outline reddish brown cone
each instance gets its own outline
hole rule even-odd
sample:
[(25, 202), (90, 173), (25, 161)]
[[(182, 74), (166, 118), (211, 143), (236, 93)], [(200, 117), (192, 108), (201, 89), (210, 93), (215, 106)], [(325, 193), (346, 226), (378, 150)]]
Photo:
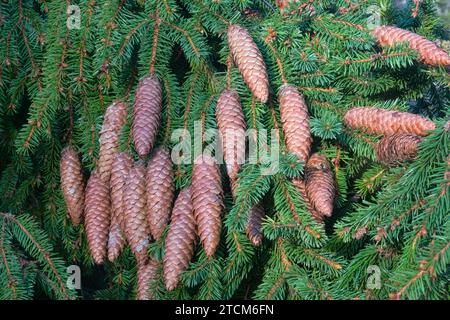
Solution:
[(259, 246), (261, 243), (263, 238), (262, 229), (262, 221), (265, 216), (265, 211), (263, 206), (259, 203), (252, 207), (250, 212), (246, 227), (246, 232), (247, 236), (254, 246)]
[(173, 170), (171, 158), (169, 150), (163, 147), (161, 147), (155, 151), (151, 160), (149, 161), (146, 176), (147, 211), (147, 219), (150, 231), (154, 239), (159, 240), (169, 220), (172, 204), (174, 191)]
[(140, 80), (135, 96), (132, 130), (133, 138), (137, 153), (141, 157), (146, 156), (152, 148), (157, 137), (158, 130), (160, 125), (161, 112), (162, 108), (162, 91), (160, 81), (154, 76), (149, 76)]
[(305, 204), (306, 208), (308, 211), (317, 222), (323, 222), (323, 216), (315, 209), (310, 200), (306, 191), (306, 186), (304, 181), (300, 179), (293, 179), (292, 181), (296, 188), (299, 192)]
[(307, 195), (316, 210), (322, 215), (328, 217), (332, 215), (335, 192), (335, 186), (333, 173), (327, 160), (322, 154), (314, 153), (309, 159), (305, 167), (305, 182)]
[(172, 214), (172, 219), (167, 237), (165, 241), (164, 272), (164, 277), (167, 290), (171, 291), (176, 287), (180, 279), (181, 272), (187, 268), (194, 252), (194, 247), (196, 235), (196, 227), (191, 198), (191, 192), (190, 188), (186, 188), (181, 190), (175, 202)]
[(356, 107), (348, 110), (344, 117), (344, 121), (347, 126), (352, 128), (365, 130), (369, 133), (375, 134), (392, 135), (396, 133), (409, 133), (423, 136), (427, 135), (429, 130), (435, 129), (435, 124), (431, 121), (421, 116), (410, 113), (376, 108), (364, 107)]
[(103, 180), (108, 184), (110, 179), (112, 165), (116, 153), (118, 152), (120, 135), (121, 130), (126, 121), (127, 115), (127, 108), (125, 103), (119, 101), (115, 101), (106, 110), (102, 127), (99, 138), (100, 146), (98, 163), (97, 164), (99, 173)]
[(294, 86), (288, 85), (283, 85), (280, 89), (279, 95), (280, 111), (281, 120), (288, 151), (296, 155), (299, 159), (305, 163), (308, 159), (311, 147), (312, 139), (309, 126), (309, 115), (307, 106), (303, 97)]
[(377, 144), (375, 148), (377, 159), (380, 163), (390, 166), (395, 165), (401, 162), (406, 161), (413, 160), (417, 153), (418, 144), (420, 143), (421, 139), (420, 137), (412, 134), (394, 134), (394, 135), (383, 137)]
[(194, 210), (194, 214), (198, 229), (198, 233), (204, 249), (208, 257), (213, 256), (217, 248), (219, 242), (222, 222), (221, 217), (222, 210), (224, 206), (223, 201), (223, 194), (219, 169), (215, 159), (209, 156), (200, 156), (195, 159), (192, 174), (192, 201)]
[(241, 164), (243, 163), (245, 156), (245, 131), (246, 125), (242, 109), (237, 92), (230, 90), (224, 90), (220, 95), (217, 102), (216, 113), (216, 117), (220, 136), (223, 150), (224, 159), (226, 164), (228, 176), (229, 176), (231, 181), (235, 181)]
[(60, 170), (61, 186), (64, 198), (69, 215), (74, 225), (79, 225), (83, 216), (84, 200), (84, 185), (81, 164), (77, 153), (73, 147), (69, 146), (62, 151), (60, 163)]
[(101, 264), (106, 254), (108, 233), (110, 222), (110, 213), (111, 209), (110, 204), (110, 198), (109, 189), (106, 183), (101, 178), (99, 173), (95, 172), (91, 174), (86, 187), (85, 210), (86, 215), (85, 219), (86, 231), (89, 248), (96, 264)]
[(151, 291), (151, 287), (153, 287), (154, 282), (157, 278), (157, 270), (159, 266), (158, 262), (154, 260), (151, 260), (146, 263), (141, 263), (138, 265), (137, 278), (137, 300), (150, 300), (154, 299), (154, 295)]
[(448, 53), (439, 47), (433, 42), (415, 33), (399, 28), (391, 26), (380, 26), (371, 31), (381, 46), (391, 46), (398, 43), (407, 42), (411, 49), (415, 50), (419, 53), (419, 58), (423, 63), (433, 65), (444, 65), (442, 66), (450, 65), (450, 57)]
[(146, 206), (145, 183), (145, 167), (143, 163), (137, 163), (130, 170), (124, 193), (125, 209), (125, 234), (132, 251), (139, 260), (141, 257), (146, 255), (146, 250), (149, 244), (149, 232), (146, 220)]
[(235, 63), (239, 70), (245, 82), (254, 96), (260, 101), (264, 103), (267, 102), (269, 91), (268, 77), (264, 61), (260, 51), (247, 30), (239, 25), (230, 25), (228, 29), (228, 44)]

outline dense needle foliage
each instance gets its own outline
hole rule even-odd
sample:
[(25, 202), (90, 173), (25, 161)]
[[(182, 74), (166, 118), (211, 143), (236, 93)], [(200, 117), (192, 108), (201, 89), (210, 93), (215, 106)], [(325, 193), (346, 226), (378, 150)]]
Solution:
[[(150, 288), (157, 299), (220, 299), (241, 298), (264, 299), (448, 299), (450, 248), (450, 137), (449, 68), (424, 65), (406, 44), (380, 48), (370, 31), (369, 25), (378, 22), (413, 31), (433, 41), (445, 42), (449, 35), (438, 20), (434, 1), (342, 0), (255, 1), (243, 0), (78, 0), (0, 0), (0, 299), (135, 299), (137, 263), (128, 247), (115, 262), (95, 265), (89, 252), (83, 223), (75, 227), (71, 223), (61, 191), (59, 165), (62, 148), (73, 145), (79, 153), (86, 178), (95, 169), (99, 150), (99, 134), (106, 108), (115, 100), (127, 101), (129, 119), (121, 133), (120, 150), (130, 150), (137, 160), (130, 132), (134, 95), (139, 79), (153, 73), (160, 79), (163, 91), (163, 110), (157, 145), (173, 146), (179, 141), (170, 138), (175, 129), (185, 128), (193, 134), (196, 122), (204, 130), (217, 127), (215, 110), (218, 94), (229, 85), (239, 93), (248, 129), (281, 129), (277, 94), (282, 83), (294, 84), (305, 97), (311, 118), (312, 151), (322, 153), (329, 159), (338, 190), (332, 217), (319, 224), (312, 218), (290, 178), (303, 176), (303, 165), (286, 152), (282, 129), (276, 136), (281, 138), (279, 172), (271, 175), (264, 174), (265, 161), (244, 165), (240, 171), (236, 197), (232, 198), (224, 164), (221, 168), (225, 197), (221, 242), (213, 258), (208, 259), (199, 244), (175, 291), (166, 292), (160, 266), (157, 280)], [(376, 162), (374, 145), (379, 137), (346, 127), (343, 122), (344, 112), (358, 105), (406, 111), (423, 115), (435, 122), (437, 128), (421, 140), (416, 160), (388, 168)], [(270, 87), (269, 101), (264, 104), (253, 98), (236, 66), (231, 63), (226, 33), (230, 23), (236, 23), (248, 29), (263, 56), (268, 71)], [(250, 209), (262, 200), (267, 214), (263, 224), (263, 241), (260, 247), (254, 247), (245, 235), (245, 225)], [(191, 183), (192, 164), (174, 164), (176, 192)], [(79, 265), (82, 278), (81, 290), (70, 289), (66, 284), (69, 265)], [(159, 241), (151, 243), (148, 254), (158, 261), (163, 259), (165, 232)], [(80, 28), (68, 28), (69, 4), (80, 7)], [(367, 286), (372, 266), (379, 268), (381, 287)]]

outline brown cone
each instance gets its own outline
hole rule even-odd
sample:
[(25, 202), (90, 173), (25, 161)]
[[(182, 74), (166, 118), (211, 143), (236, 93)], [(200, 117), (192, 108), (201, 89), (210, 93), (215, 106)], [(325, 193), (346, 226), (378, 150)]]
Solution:
[(141, 263), (138, 265), (137, 278), (137, 300), (150, 300), (154, 299), (154, 294), (150, 290), (152, 282), (156, 280), (157, 276), (157, 270), (159, 266), (158, 262), (154, 260), (151, 260), (146, 263)]
[(124, 220), (125, 214), (124, 191), (129, 172), (132, 165), (132, 159), (130, 155), (124, 151), (120, 153), (116, 154), (112, 167), (111, 178), (110, 183), (112, 215), (108, 243), (108, 258), (111, 262), (115, 260), (121, 252), (126, 243), (126, 239), (124, 234), (125, 226)]
[(450, 65), (450, 57), (448, 53), (439, 47), (433, 42), (415, 33), (399, 28), (391, 26), (379, 26), (373, 30), (373, 35), (381, 46), (391, 46), (398, 43), (406, 42), (409, 44), (410, 48), (417, 51), (420, 59), (423, 63), (433, 65)]
[(234, 60), (245, 82), (254, 96), (260, 101), (264, 103), (267, 102), (269, 91), (268, 77), (264, 61), (260, 51), (250, 35), (246, 29), (238, 25), (230, 25), (228, 29), (228, 44)]
[(413, 160), (417, 153), (418, 144), (420, 143), (421, 139), (420, 137), (412, 134), (394, 134), (394, 135), (383, 137), (377, 144), (375, 148), (377, 159), (380, 163), (390, 166), (395, 165), (401, 162), (406, 161)]
[(118, 151), (119, 147), (120, 132), (126, 121), (127, 115), (127, 108), (125, 103), (118, 101), (111, 104), (106, 110), (99, 138), (100, 146), (98, 164), (98, 171), (102, 179), (108, 184), (110, 179), (112, 165), (115, 155)]
[(308, 211), (317, 222), (323, 222), (323, 217), (314, 207), (311, 202), (311, 201), (308, 196), (306, 190), (306, 186), (304, 181), (300, 179), (293, 179), (292, 181), (296, 188), (299, 192), (305, 203), (306, 208)]
[(216, 117), (220, 136), (223, 150), (224, 159), (226, 164), (228, 176), (229, 176), (231, 181), (235, 181), (241, 164), (243, 163), (245, 156), (245, 131), (246, 125), (238, 94), (233, 90), (224, 90), (218, 98), (216, 110)]
[(145, 183), (145, 167), (143, 163), (137, 163), (130, 170), (124, 193), (125, 209), (125, 234), (132, 251), (139, 260), (144, 255), (146, 255), (146, 250), (149, 244), (149, 232), (146, 220), (146, 206)]
[(305, 182), (307, 195), (316, 210), (322, 215), (328, 217), (332, 215), (335, 192), (335, 184), (333, 174), (329, 164), (325, 156), (315, 153), (309, 159), (305, 167)]
[(192, 174), (192, 201), (194, 209), (194, 214), (198, 228), (198, 233), (204, 249), (208, 257), (213, 256), (217, 248), (219, 242), (222, 222), (221, 217), (222, 210), (224, 206), (223, 201), (223, 192), (221, 182), (221, 178), (218, 166), (215, 159), (209, 156), (200, 156), (195, 159)]
[(196, 235), (196, 227), (191, 198), (191, 192), (190, 188), (186, 188), (181, 190), (175, 202), (172, 214), (172, 219), (167, 237), (165, 240), (164, 274), (165, 283), (167, 290), (171, 291), (176, 287), (180, 279), (181, 272), (187, 268), (194, 252), (194, 247)]
[(84, 201), (84, 185), (81, 164), (77, 153), (73, 147), (69, 146), (62, 151), (60, 163), (60, 169), (61, 187), (68, 212), (73, 224), (78, 226), (81, 221), (83, 213)]
[(133, 138), (137, 153), (141, 158), (148, 154), (153, 147), (155, 140), (156, 140), (160, 122), (162, 106), (162, 92), (160, 81), (154, 76), (149, 76), (140, 80), (135, 96), (134, 109), (134, 113), (132, 129)]
[(110, 198), (109, 189), (106, 183), (101, 178), (99, 173), (93, 172), (90, 177), (86, 186), (85, 211), (86, 215), (85, 219), (86, 231), (89, 248), (96, 264), (101, 264), (106, 254), (108, 233), (110, 222), (110, 213), (111, 209), (110, 204)]
[(289, 152), (295, 154), (299, 159), (305, 163), (308, 159), (311, 147), (312, 139), (309, 126), (309, 115), (307, 106), (303, 97), (294, 86), (288, 85), (283, 85), (280, 89), (279, 95), (280, 111), (281, 120), (286, 142), (286, 145)]
[(147, 211), (147, 219), (150, 231), (154, 239), (159, 240), (169, 220), (172, 204), (174, 191), (173, 170), (171, 158), (169, 150), (163, 147), (159, 147), (155, 152), (151, 160), (149, 161), (146, 176)]
[(265, 215), (265, 211), (263, 206), (259, 203), (255, 205), (251, 209), (246, 227), (246, 232), (247, 236), (254, 246), (259, 246), (261, 243), (263, 238), (262, 231), (262, 221)]
[(423, 136), (427, 135), (429, 130), (435, 129), (435, 124), (431, 121), (421, 116), (411, 113), (368, 107), (356, 107), (351, 109), (345, 114), (344, 119), (345, 124), (351, 128), (362, 129), (370, 133), (375, 134), (392, 135), (396, 133), (409, 133)]

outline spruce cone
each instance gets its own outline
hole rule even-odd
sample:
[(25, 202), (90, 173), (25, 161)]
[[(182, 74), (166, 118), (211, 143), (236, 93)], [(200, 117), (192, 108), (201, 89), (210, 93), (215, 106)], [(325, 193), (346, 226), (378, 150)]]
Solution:
[(86, 218), (85, 216), (86, 231), (89, 248), (96, 264), (101, 264), (106, 254), (108, 234), (110, 219), (110, 212), (111, 210), (109, 188), (97, 172), (91, 174), (86, 187), (85, 208)]
[(264, 103), (267, 101), (269, 93), (268, 77), (264, 61), (260, 51), (250, 35), (246, 29), (238, 25), (230, 25), (228, 29), (228, 44), (234, 60), (245, 82), (254, 96), (260, 101)]
[(124, 193), (125, 209), (125, 234), (132, 251), (138, 259), (146, 255), (146, 250), (149, 244), (149, 233), (146, 218), (146, 206), (145, 183), (145, 167), (143, 163), (137, 163), (130, 170)]
[(141, 263), (138, 265), (137, 278), (137, 300), (150, 300), (154, 299), (154, 296), (150, 290), (152, 282), (156, 280), (157, 276), (157, 270), (159, 265), (157, 261), (151, 260), (147, 263)]
[(165, 243), (164, 270), (164, 277), (167, 290), (171, 291), (176, 287), (180, 279), (181, 272), (187, 268), (194, 252), (194, 247), (196, 235), (196, 227), (191, 198), (191, 192), (190, 188), (186, 188), (181, 190), (174, 205), (170, 227)]
[(356, 107), (348, 110), (344, 117), (344, 121), (346, 125), (352, 128), (363, 129), (369, 133), (377, 134), (390, 135), (397, 133), (409, 133), (424, 136), (428, 134), (427, 131), (435, 129), (435, 124), (431, 121), (421, 116), (415, 114), (390, 110), (366, 107)]
[(147, 219), (151, 234), (155, 240), (160, 239), (165, 227), (169, 221), (174, 192), (173, 173), (172, 163), (170, 153), (166, 148), (161, 147), (156, 150), (152, 158), (149, 162), (146, 177), (147, 210)]
[(121, 252), (126, 242), (125, 235), (124, 236), (125, 225), (124, 220), (125, 214), (124, 191), (130, 168), (132, 167), (132, 159), (130, 155), (124, 151), (120, 153), (116, 154), (112, 167), (110, 186), (111, 192), (111, 202), (112, 212), (111, 225), (109, 233), (108, 248), (108, 258), (111, 262), (115, 260)]
[(263, 236), (262, 233), (262, 220), (265, 215), (265, 211), (263, 206), (259, 203), (252, 207), (250, 212), (246, 227), (246, 232), (247, 236), (254, 246), (258, 246), (261, 244)]
[(415, 135), (411, 134), (394, 134), (394, 135), (383, 137), (377, 144), (375, 148), (376, 153), (378, 161), (383, 164), (390, 166), (395, 165), (401, 162), (406, 161), (413, 160), (417, 153), (418, 144), (421, 142), (421, 138)]
[(332, 171), (326, 157), (315, 152), (309, 159), (305, 167), (305, 180), (307, 195), (314, 207), (321, 215), (330, 217), (332, 213), (335, 194), (335, 185)]
[(216, 110), (216, 117), (222, 144), (224, 158), (227, 168), (228, 175), (231, 181), (235, 181), (241, 164), (244, 162), (245, 156), (245, 131), (246, 125), (242, 109), (237, 92), (230, 90), (224, 90), (218, 98)]
[(288, 85), (283, 85), (280, 89), (279, 95), (280, 111), (281, 119), (287, 147), (288, 151), (294, 154), (302, 161), (306, 164), (310, 152), (312, 140), (309, 125), (309, 118), (308, 109), (303, 96), (298, 91), (294, 86)]
[(69, 146), (65, 148), (62, 152), (60, 163), (60, 170), (61, 186), (64, 198), (70, 218), (75, 226), (80, 224), (83, 215), (84, 199), (84, 185), (81, 164), (77, 153), (74, 148)]
[(305, 203), (306, 208), (308, 211), (317, 222), (323, 222), (323, 217), (314, 207), (311, 202), (311, 201), (308, 196), (306, 190), (306, 186), (304, 181), (300, 179), (293, 179), (292, 182), (296, 187), (296, 188), (299, 192)]
[(373, 35), (381, 46), (391, 46), (397, 43), (406, 42), (409, 44), (410, 48), (417, 51), (420, 59), (423, 63), (431, 65), (444, 65), (442, 66), (450, 65), (450, 57), (448, 53), (439, 47), (433, 42), (417, 34), (403, 29), (391, 26), (379, 26), (373, 30)]
[(192, 201), (194, 210), (194, 214), (198, 228), (198, 233), (203, 246), (208, 257), (213, 256), (217, 248), (220, 238), (221, 227), (222, 223), (221, 218), (221, 213), (224, 206), (223, 201), (223, 194), (219, 169), (215, 159), (209, 156), (204, 156), (200, 155), (195, 161), (192, 173)]
[(115, 155), (118, 151), (119, 147), (120, 132), (126, 121), (127, 115), (127, 108), (125, 103), (118, 101), (111, 104), (106, 110), (102, 127), (99, 138), (100, 146), (98, 164), (98, 171), (105, 183), (109, 184), (112, 165)]
[(132, 129), (133, 138), (137, 153), (141, 158), (148, 154), (153, 147), (155, 140), (156, 140), (160, 122), (162, 106), (162, 90), (159, 80), (153, 76), (148, 76), (140, 81), (135, 95), (134, 110), (134, 115)]

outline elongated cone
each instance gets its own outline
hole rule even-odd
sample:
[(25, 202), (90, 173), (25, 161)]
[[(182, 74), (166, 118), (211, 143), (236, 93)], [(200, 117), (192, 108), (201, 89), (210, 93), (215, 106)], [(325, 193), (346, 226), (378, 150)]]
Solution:
[(259, 246), (261, 243), (263, 238), (262, 231), (262, 221), (265, 215), (265, 211), (263, 206), (259, 203), (254, 205), (251, 210), (249, 216), (246, 227), (246, 232), (247, 236), (254, 246)]
[(206, 155), (200, 155), (195, 160), (192, 173), (192, 201), (194, 210), (194, 214), (198, 229), (198, 233), (204, 249), (208, 257), (213, 256), (217, 248), (219, 242), (222, 223), (221, 218), (221, 214), (224, 206), (223, 201), (223, 192), (221, 182), (221, 178), (218, 166), (215, 159)]
[(296, 188), (299, 192), (303, 199), (305, 203), (306, 208), (308, 211), (317, 222), (323, 222), (323, 216), (315, 209), (310, 200), (306, 191), (306, 186), (304, 180), (296, 178), (292, 180), (292, 181)]
[(130, 155), (124, 151), (120, 153), (116, 154), (112, 167), (110, 185), (112, 214), (108, 243), (108, 258), (111, 262), (115, 260), (121, 252), (126, 242), (126, 238), (124, 233), (125, 227), (124, 219), (125, 215), (124, 190), (128, 177), (129, 171), (132, 165), (132, 159)]
[(90, 251), (96, 264), (101, 264), (106, 256), (108, 233), (110, 222), (110, 212), (111, 210), (109, 188), (97, 172), (93, 172), (90, 177), (86, 186), (85, 211), (86, 215), (85, 220), (87, 238)]
[(84, 184), (81, 164), (77, 153), (73, 147), (69, 146), (62, 151), (60, 163), (60, 169), (61, 187), (68, 212), (73, 224), (76, 226), (80, 223), (83, 215), (84, 201)]
[(230, 25), (228, 29), (228, 44), (235, 63), (243, 77), (245, 82), (254, 96), (260, 101), (264, 103), (267, 102), (269, 91), (268, 77), (265, 64), (261, 53), (248, 31), (244, 28), (238, 25)]
[(391, 46), (398, 43), (406, 42), (409, 44), (410, 48), (417, 51), (420, 59), (423, 63), (431, 65), (450, 65), (450, 57), (448, 53), (439, 47), (433, 42), (415, 33), (397, 27), (389, 26), (380, 26), (371, 31), (381, 46)]
[(155, 295), (151, 292), (152, 282), (156, 281), (157, 275), (157, 270), (159, 266), (158, 262), (154, 260), (151, 260), (145, 263), (139, 263), (138, 267), (137, 276), (137, 300), (153, 300)]
[(159, 240), (169, 220), (173, 198), (174, 191), (173, 170), (171, 158), (169, 150), (163, 147), (159, 147), (155, 152), (151, 160), (149, 161), (146, 176), (147, 211), (147, 219), (151, 234), (155, 240)]
[(196, 226), (191, 198), (191, 189), (189, 187), (180, 191), (175, 203), (172, 214), (172, 219), (167, 237), (165, 241), (164, 274), (165, 283), (167, 290), (171, 291), (176, 287), (180, 279), (181, 272), (187, 268), (192, 257), (196, 238)]
[(289, 152), (294, 154), (298, 157), (300, 161), (306, 162), (309, 156), (312, 140), (309, 125), (309, 116), (308, 109), (303, 96), (298, 91), (296, 87), (289, 85), (283, 85), (280, 89), (279, 94), (280, 112), (281, 120), (286, 142), (286, 145)]
[(108, 184), (110, 179), (112, 165), (115, 155), (118, 151), (119, 147), (120, 132), (126, 121), (127, 115), (127, 108), (125, 103), (118, 101), (111, 104), (106, 110), (99, 138), (100, 146), (98, 164), (98, 171), (103, 180)]
[(146, 254), (146, 250), (149, 244), (149, 232), (146, 219), (146, 206), (145, 183), (145, 167), (143, 163), (137, 162), (130, 170), (124, 193), (125, 207), (125, 234), (132, 251), (139, 260), (142, 256)]
[(137, 153), (141, 157), (143, 157), (149, 153), (152, 148), (157, 137), (158, 130), (160, 125), (161, 112), (162, 108), (162, 91), (160, 81), (154, 76), (149, 76), (140, 80), (135, 96), (132, 130), (133, 138)]
[(394, 135), (383, 137), (377, 144), (375, 148), (377, 159), (381, 163), (390, 166), (395, 165), (401, 162), (406, 161), (413, 160), (417, 154), (417, 149), (421, 139), (420, 137), (412, 134), (394, 134)]
[(231, 181), (236, 181), (239, 169), (245, 158), (245, 133), (246, 125), (243, 112), (237, 92), (233, 90), (224, 90), (220, 95), (217, 102), (216, 113), (216, 117), (222, 145), (224, 158), (227, 169), (227, 173)]
[(435, 124), (431, 121), (421, 116), (411, 113), (368, 107), (356, 107), (348, 110), (344, 117), (344, 123), (349, 127), (364, 130), (369, 133), (374, 134), (392, 135), (396, 133), (409, 133), (423, 136), (427, 135), (429, 130), (435, 129)]
[(128, 180), (129, 172), (133, 165), (133, 160), (130, 154), (126, 152), (119, 152), (115, 157), (112, 168), (110, 185), (111, 193), (111, 199), (112, 211), (113, 217), (116, 217), (121, 229), (125, 231), (125, 203), (124, 196), (126, 184)]
[(305, 182), (307, 195), (314, 207), (321, 215), (329, 217), (332, 213), (335, 194), (335, 184), (333, 174), (329, 164), (325, 156), (315, 153), (309, 159), (305, 167)]

